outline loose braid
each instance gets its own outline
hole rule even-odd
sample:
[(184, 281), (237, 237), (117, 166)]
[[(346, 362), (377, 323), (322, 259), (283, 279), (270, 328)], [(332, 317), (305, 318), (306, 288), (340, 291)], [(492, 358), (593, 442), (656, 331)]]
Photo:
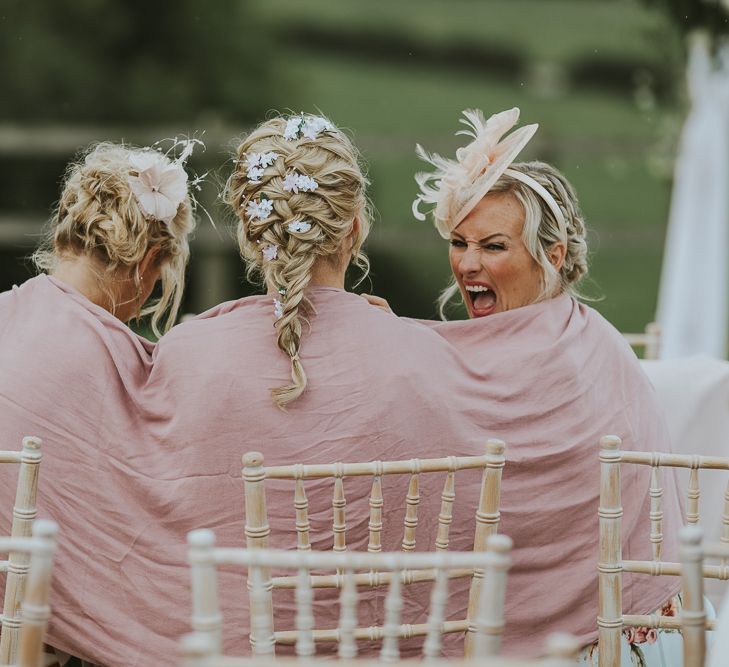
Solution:
[[(281, 408), (301, 396), (307, 386), (307, 378), (299, 355), (302, 343), (303, 323), (312, 310), (306, 294), (315, 264), (319, 261), (341, 262), (351, 251), (352, 262), (367, 272), (369, 263), (361, 249), (370, 227), (366, 190), (367, 182), (360, 166), (358, 153), (347, 136), (329, 123), (314, 139), (301, 136), (290, 139), (284, 138), (287, 122), (284, 118), (273, 118), (259, 126), (241, 142), (236, 152), (235, 168), (226, 185), (226, 200), (239, 218), (237, 234), (241, 253), (246, 262), (248, 278), (258, 276), (281, 305), (281, 314), (275, 322), (278, 347), (291, 359), (291, 383), (271, 389), (272, 398)], [(310, 191), (295, 192), (284, 188), (286, 177), (296, 174), (314, 179), (318, 187)], [(249, 178), (247, 158), (273, 152), (277, 157), (268, 162), (256, 179)], [(247, 206), (265, 199), (272, 204), (272, 212), (263, 219), (247, 215)], [(352, 232), (355, 218), (359, 219), (359, 232), (350, 251), (344, 244)], [(310, 229), (298, 231), (289, 229), (295, 223), (310, 224)], [(265, 259), (264, 250), (276, 248), (276, 258)]]
[[(161, 266), (162, 295), (159, 299), (140, 309), (139, 316), (151, 314), (154, 334), (161, 335), (159, 325), (163, 315), (168, 314), (161, 330), (167, 330), (174, 322), (182, 297), (185, 269), (189, 255), (188, 236), (195, 226), (190, 199), (186, 197), (180, 205), (174, 218), (168, 223), (146, 216), (131, 190), (128, 179), (133, 170), (128, 158), (140, 149), (109, 143), (100, 143), (90, 148), (81, 159), (68, 167), (61, 196), (51, 219), (47, 236), (32, 258), (38, 270), (52, 271), (62, 256), (85, 254), (99, 258), (105, 266), (104, 274), (99, 277), (99, 286), (107, 296), (114, 312), (117, 306), (112, 284), (119, 267), (133, 267), (140, 263), (150, 248), (159, 245), (160, 251), (156, 260)], [(135, 273), (133, 277), (137, 291), (141, 292), (140, 277)]]

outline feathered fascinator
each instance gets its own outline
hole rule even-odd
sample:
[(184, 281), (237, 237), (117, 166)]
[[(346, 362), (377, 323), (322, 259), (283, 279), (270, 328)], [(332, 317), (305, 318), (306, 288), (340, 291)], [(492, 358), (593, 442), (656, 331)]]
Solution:
[(437, 154), (429, 154), (418, 144), (416, 148), (416, 154), (437, 169), (433, 172), (416, 174), (415, 179), (421, 189), (412, 206), (414, 216), (421, 221), (427, 218), (419, 209), (421, 203), (434, 205), (431, 210), (437, 230), (444, 238), (448, 238), (450, 233), (464, 219), (507, 169), (537, 130), (538, 124), (525, 126), (502, 138), (518, 121), (520, 112), (518, 107), (492, 115), (487, 121), (480, 110), (465, 110), (460, 121), (469, 128), (456, 132), (473, 138), (469, 144), (457, 150), (455, 160), (444, 158)]

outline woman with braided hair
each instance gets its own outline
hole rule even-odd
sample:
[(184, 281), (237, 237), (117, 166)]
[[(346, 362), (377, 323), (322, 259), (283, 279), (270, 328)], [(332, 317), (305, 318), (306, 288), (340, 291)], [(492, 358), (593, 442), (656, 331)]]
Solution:
[[(201, 526), (214, 526), (218, 544), (238, 546), (245, 527), (241, 504), (240, 460), (245, 451), (260, 450), (266, 465), (330, 463), (482, 454), (488, 436), (446, 406), (463, 382), (462, 367), (449, 344), (434, 331), (371, 306), (366, 300), (345, 290), (345, 272), (351, 263), (368, 268), (362, 245), (370, 228), (365, 175), (349, 137), (324, 117), (302, 114), (264, 121), (239, 142), (225, 197), (235, 214), (240, 249), (250, 274), (261, 277), (264, 293), (225, 303), (175, 327), (158, 342), (148, 386), (165, 409), (151, 433), (149, 452), (175, 452), (167, 457), (175, 500), (169, 520), (171, 537)], [(454, 512), (451, 549), (472, 549), (474, 513), (479, 501), (479, 473), (463, 471)], [(270, 479), (265, 486), (272, 547), (296, 547), (289, 486)], [(348, 549), (367, 550), (370, 479), (346, 479)], [(331, 486), (328, 480), (306, 482), (312, 549), (331, 549)], [(178, 602), (164, 609), (170, 636), (184, 632), (189, 593), (184, 569), (155, 565), (154, 581), (164, 581), (167, 599)], [(405, 489), (387, 475), (382, 481), (388, 519), (382, 526), (382, 549), (401, 548)], [(249, 627), (248, 608), (235, 573), (221, 572), (221, 596), (226, 630)], [(442, 480), (421, 479), (420, 513), (430, 518), (420, 524), (419, 544), (432, 546), (436, 535)], [(317, 593), (316, 615), (323, 628), (337, 624), (336, 591)], [(361, 593), (371, 601), (359, 612), (361, 625), (382, 624), (382, 596), (376, 590)], [(293, 598), (277, 599), (277, 628), (294, 628)], [(454, 613), (465, 612), (468, 582), (462, 579), (451, 588)], [(232, 631), (223, 638), (228, 652), (248, 651), (246, 633)], [(421, 598), (408, 622), (425, 622), (426, 598)]]

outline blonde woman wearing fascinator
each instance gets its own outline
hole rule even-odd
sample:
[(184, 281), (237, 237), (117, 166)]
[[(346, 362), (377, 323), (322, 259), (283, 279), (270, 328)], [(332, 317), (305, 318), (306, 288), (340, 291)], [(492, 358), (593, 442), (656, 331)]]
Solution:
[[(123, 322), (148, 313), (155, 333), (167, 329), (174, 322), (181, 298), (188, 255), (188, 237), (194, 225), (184, 161), (195, 142), (185, 141), (179, 159), (156, 150), (109, 143), (94, 145), (68, 167), (46, 240), (33, 258), (43, 273), (0, 295), (0, 421), (5, 449), (18, 448), (24, 435), (41, 437), (43, 458), (38, 505), (60, 524), (59, 549), (54, 565), (54, 620), (47, 641), (95, 662), (107, 665), (103, 637), (116, 631), (95, 614), (96, 629), (86, 637), (78, 631), (77, 619), (85, 616), (81, 582), (93, 579), (91, 561), (111, 554), (97, 543), (103, 534), (123, 534), (124, 495), (112, 485), (105, 485), (102, 472), (110, 462), (102, 452), (111, 452), (114, 460), (123, 461), (128, 452), (127, 439), (145, 441), (138, 422), (147, 409), (139, 392), (144, 387), (151, 363), (151, 344), (128, 329)], [(16, 471), (0, 469), (0, 504), (12, 507)], [(161, 282), (160, 297), (150, 303), (148, 298), (157, 282)], [(0, 517), (0, 533), (9, 533), (9, 516)], [(74, 530), (76, 520), (84, 522), (84, 531)]]
[[(510, 132), (520, 117), (516, 108), (486, 118), (479, 110), (464, 111), (462, 134), (471, 140), (451, 159), (429, 154), (419, 145), (416, 153), (435, 169), (415, 176), (420, 190), (412, 208), (417, 219), (426, 220), (421, 208), (426, 204), (439, 235), (448, 240), (453, 282), (440, 297), (441, 315), (448, 301), (459, 293), (467, 308), (469, 321), (424, 323), (454, 345), (473, 380), (470, 390), (449, 402), (486, 435), (500, 437), (508, 443), (500, 530), (515, 540), (506, 614), (504, 652), (535, 655), (549, 632), (566, 629), (583, 639), (583, 664), (597, 664), (597, 560), (599, 487), (598, 442), (603, 435), (620, 435), (625, 450), (665, 450), (669, 447), (668, 432), (651, 386), (621, 335), (594, 310), (577, 301), (577, 283), (587, 272), (585, 225), (573, 187), (555, 167), (542, 162), (513, 163), (538, 128), (531, 124)], [(650, 561), (648, 471), (623, 471), (624, 552)], [(624, 613), (646, 613), (663, 607), (675, 609), (678, 583), (625, 575)], [(641, 655), (650, 666), (661, 652), (682, 655), (668, 644), (679, 635), (626, 633), (623, 638), (623, 664)], [(681, 513), (675, 473), (666, 470), (664, 490), (664, 558), (675, 558)]]

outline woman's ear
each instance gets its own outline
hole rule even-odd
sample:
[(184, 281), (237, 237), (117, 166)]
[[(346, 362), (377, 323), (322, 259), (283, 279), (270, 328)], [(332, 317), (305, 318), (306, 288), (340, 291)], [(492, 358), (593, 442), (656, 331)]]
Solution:
[(359, 216), (355, 216), (353, 220), (351, 230), (348, 235), (350, 242), (350, 253), (353, 252), (353, 249), (360, 235), (361, 229), (361, 224)]
[(140, 262), (138, 266), (138, 272), (140, 276), (144, 276), (150, 268), (157, 268), (156, 262), (161, 250), (161, 246), (157, 244), (149, 248)]
[(555, 268), (558, 271), (560, 271), (564, 263), (566, 255), (566, 247), (564, 243), (560, 241), (553, 244), (548, 251), (547, 255), (550, 262)]

